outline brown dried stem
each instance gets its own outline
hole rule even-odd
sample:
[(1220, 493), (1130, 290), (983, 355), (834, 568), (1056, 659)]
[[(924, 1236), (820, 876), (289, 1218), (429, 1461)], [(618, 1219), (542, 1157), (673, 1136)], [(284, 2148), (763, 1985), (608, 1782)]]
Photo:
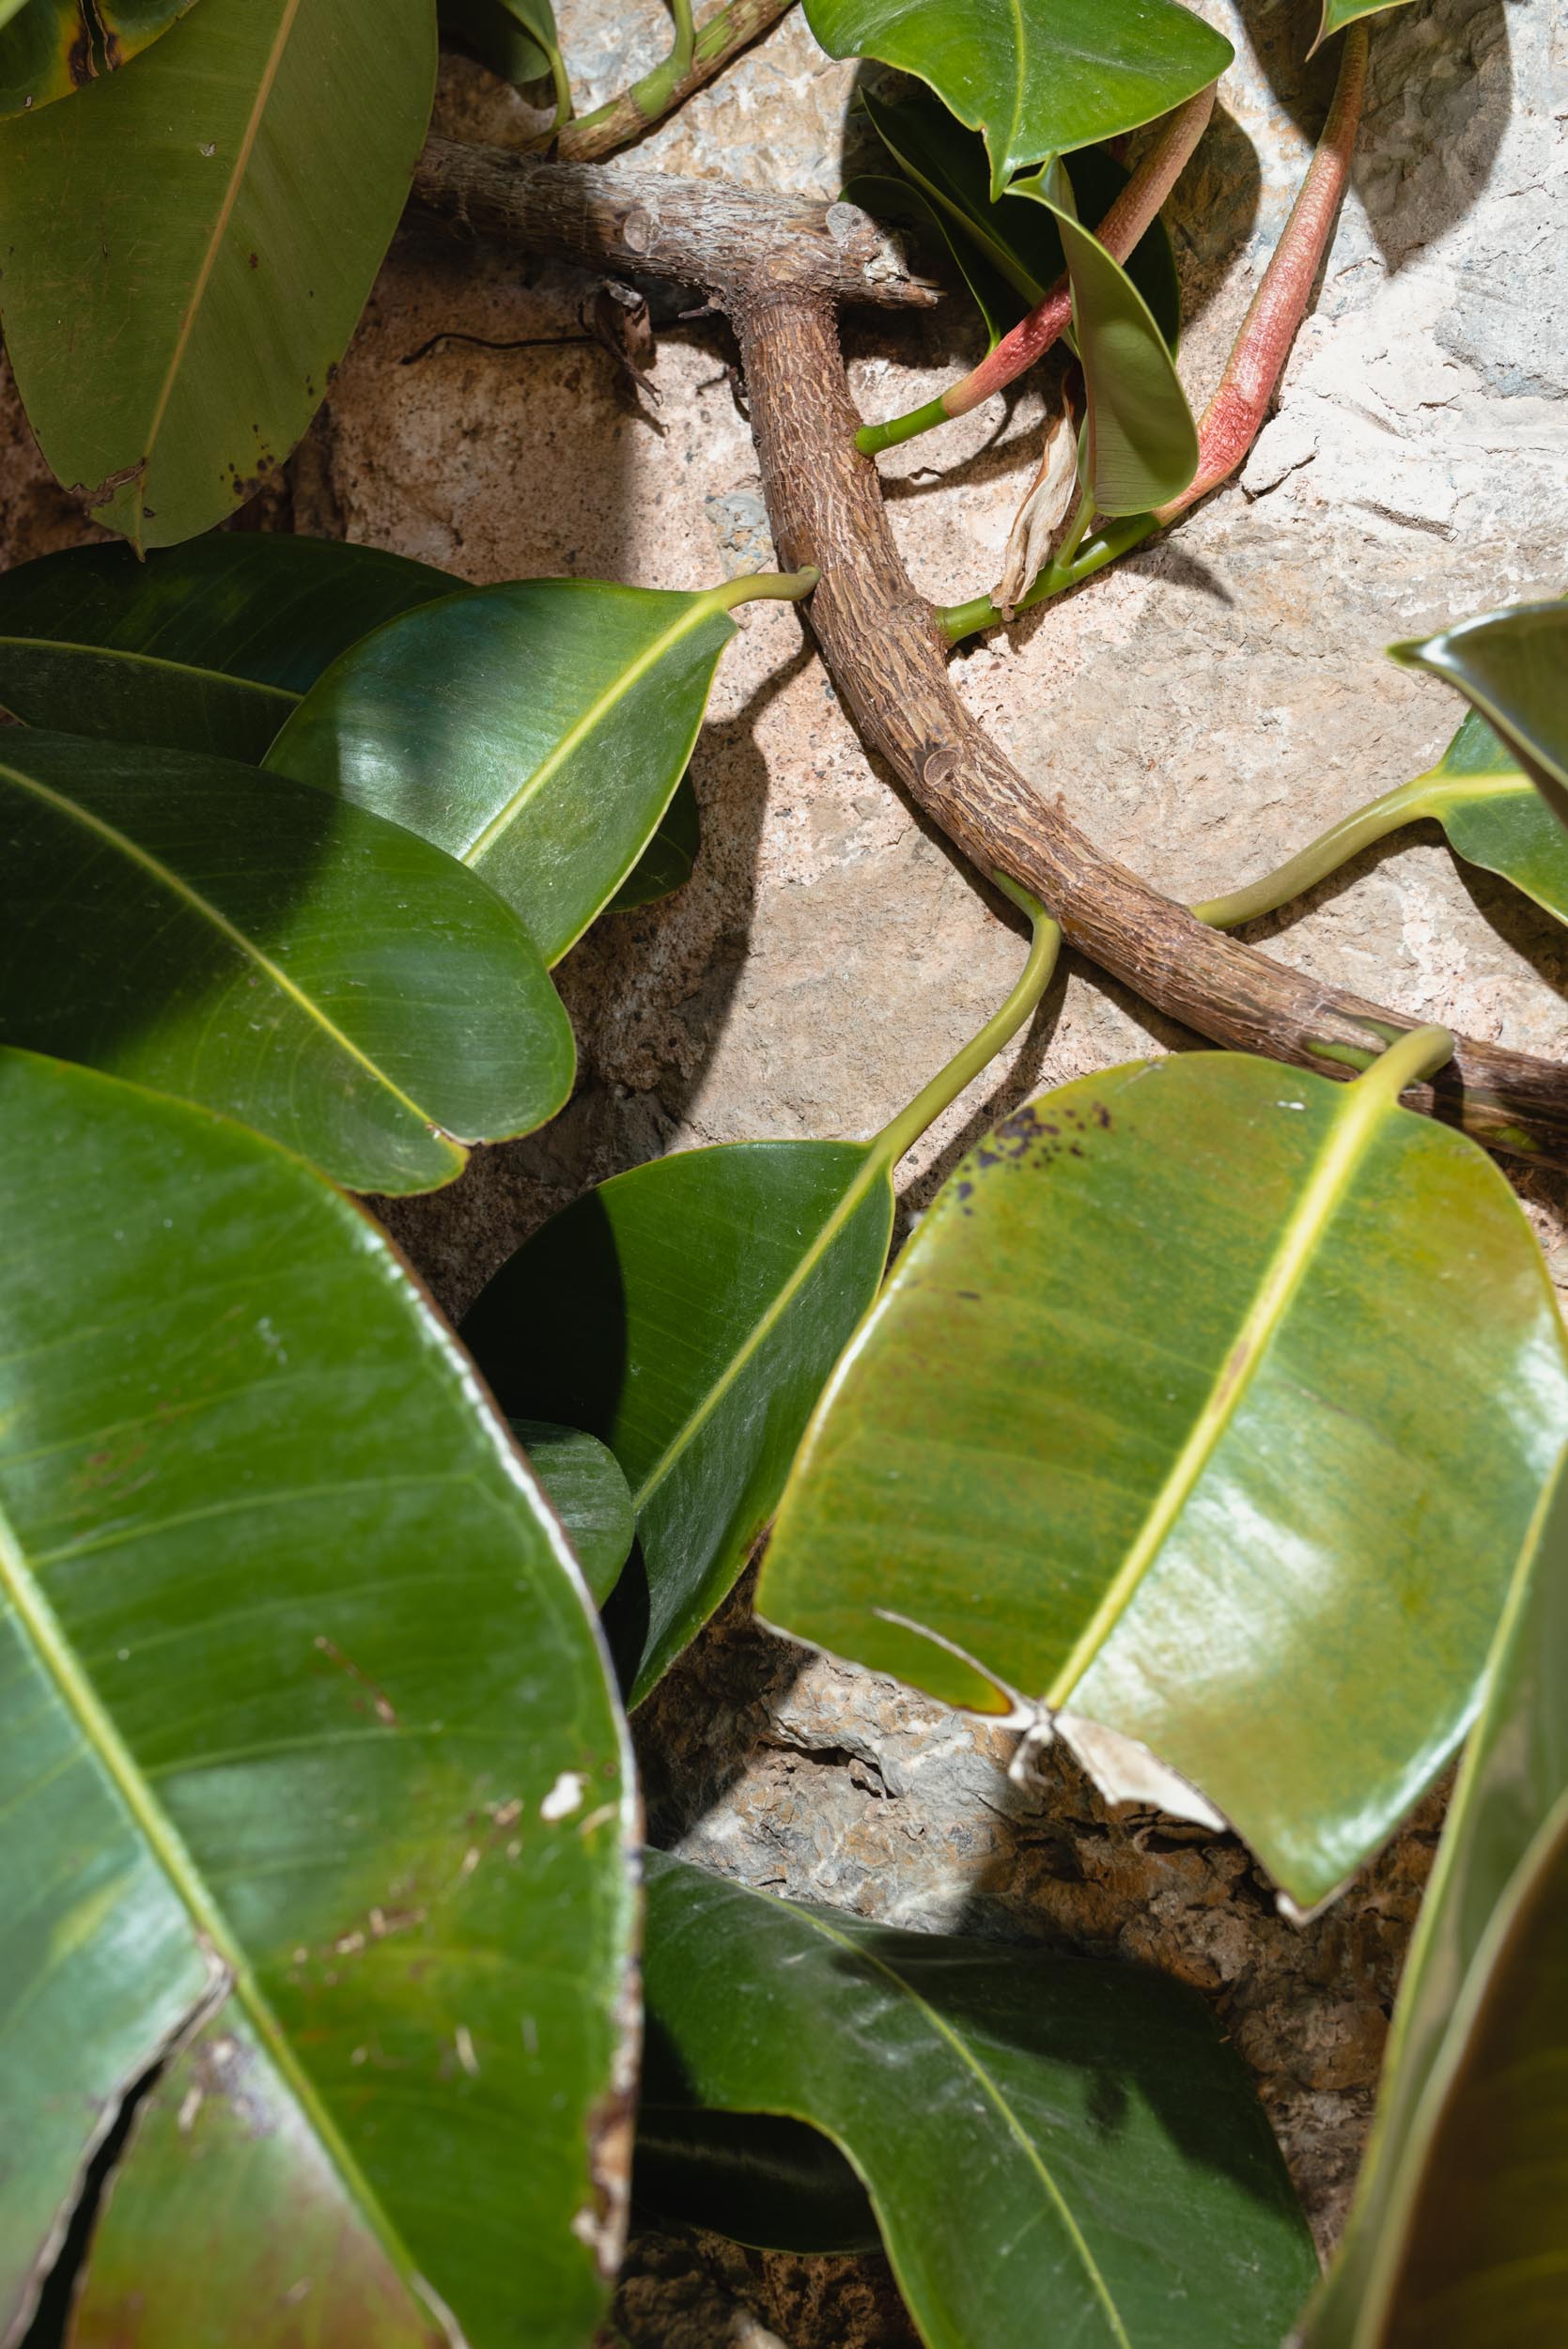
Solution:
[[(551, 194), (552, 167), (444, 149), (427, 157), (419, 186), (446, 209), (598, 268), (621, 257), (629, 208), (647, 210), (653, 233), (622, 265), (707, 287), (732, 316), (739, 336), (769, 514), (782, 564), (823, 573), (808, 613), (836, 688), (871, 750), (884, 758), (914, 799), (983, 872), (1000, 868), (1040, 899), (1076, 947), (1165, 1014), (1214, 1041), (1343, 1077), (1419, 1022), (1310, 979), (1210, 928), (1096, 849), (1065, 814), (1019, 773), (962, 706), (947, 677), (948, 644), (934, 609), (912, 589), (892, 540), (875, 467), (854, 445), (860, 419), (849, 400), (837, 342), (838, 302), (929, 299), (929, 288), (890, 295), (874, 264), (851, 262), (820, 207), (740, 197), (739, 192), (664, 178), (629, 197), (627, 183), (580, 168)], [(1554, 1063), (1459, 1038), (1452, 1062), (1409, 1097), (1486, 1143), (1568, 1166), (1568, 1072)]]

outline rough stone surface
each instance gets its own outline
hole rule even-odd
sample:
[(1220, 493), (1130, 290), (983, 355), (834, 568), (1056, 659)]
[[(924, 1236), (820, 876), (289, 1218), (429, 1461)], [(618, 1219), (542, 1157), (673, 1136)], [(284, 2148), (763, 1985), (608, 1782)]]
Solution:
[[(1445, 692), (1386, 663), (1382, 645), (1451, 617), (1564, 584), (1568, 195), (1559, 116), (1568, 33), (1540, 0), (1421, 0), (1374, 24), (1372, 90), (1352, 195), (1278, 408), (1242, 474), (1168, 538), (955, 664), (970, 705), (1104, 845), (1178, 894), (1209, 894), (1273, 865), (1342, 812), (1429, 764), (1456, 723)], [(599, 924), (562, 971), (582, 1062), (568, 1112), (531, 1142), (484, 1153), (447, 1193), (389, 1207), (388, 1221), (454, 1313), (535, 1225), (593, 1180), (666, 1150), (749, 1135), (864, 1134), (884, 1121), (996, 1005), (1021, 962), (1018, 923), (913, 815), (861, 749), (792, 611), (759, 606), (726, 657), (692, 768), (705, 822), (698, 873), (680, 896)], [(1210, 1996), (1255, 2074), (1325, 2245), (1339, 2222), (1369, 2115), (1389, 2009), (1441, 1812), (1436, 1798), (1326, 1917), (1294, 1930), (1235, 1842), (1106, 1808), (1060, 1753), (1027, 1792), (1011, 1783), (1007, 1736), (774, 1640), (736, 1601), (639, 1724), (656, 1837), (748, 1881), (834, 1902), (865, 1916), (1113, 1952), (1172, 1968)], [(323, 416), (255, 521), (382, 544), (478, 580), (561, 572), (689, 587), (771, 559), (755, 461), (722, 325), (658, 292), (657, 404), (580, 331), (583, 280), (415, 221), (400, 234)], [(1271, 951), (1401, 1008), (1544, 1051), (1564, 1049), (1562, 933), (1501, 884), (1458, 864), (1430, 827), (1386, 845), (1257, 934)], [(1178, 192), (1172, 218), (1188, 308), (1183, 371), (1204, 397), (1277, 233), (1324, 107), (1330, 62), (1302, 69), (1317, 0), (1198, 0), (1238, 46), (1215, 128)], [(648, 2349), (901, 2349), (911, 2339), (884, 2264), (768, 2259), (711, 2241), (635, 2243), (609, 2339)], [(797, 13), (642, 148), (638, 161), (831, 196), (870, 139), (852, 111), (856, 73), (821, 57)], [(946, 601), (989, 585), (1035, 459), (1043, 393), (1028, 388), (885, 460), (893, 521), (919, 585)], [(977, 1126), (1039, 1085), (1186, 1040), (1083, 969), (1068, 969), (1021, 1043), (940, 1121), (907, 1166), (906, 1209), (917, 1208)], [(908, 408), (979, 353), (972, 330), (955, 303), (926, 320), (850, 322), (853, 391), (868, 416)], [(582, 102), (598, 102), (654, 59), (667, 30), (656, 0), (565, 0), (558, 11)], [(0, 407), (0, 527), (8, 562), (92, 536), (42, 471), (11, 403)], [(506, 142), (540, 127), (525, 101), (456, 58), (442, 70), (443, 127)], [(1532, 1175), (1524, 1194), (1562, 1269), (1561, 1184)]]

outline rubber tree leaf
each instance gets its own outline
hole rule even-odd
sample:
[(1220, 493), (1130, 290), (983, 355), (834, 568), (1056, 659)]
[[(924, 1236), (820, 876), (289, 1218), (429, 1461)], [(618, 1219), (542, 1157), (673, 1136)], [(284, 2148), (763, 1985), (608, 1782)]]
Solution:
[(889, 175), (862, 174), (846, 182), (840, 200), (856, 205), (880, 223), (893, 222), (914, 230), (928, 250), (945, 253), (964, 281), (986, 329), (987, 350), (992, 349), (1025, 312), (1025, 306), (1005, 276), (992, 265), (983, 245), (966, 236), (916, 182)]
[(1141, 513), (1181, 493), (1196, 474), (1199, 452), (1197, 430), (1165, 336), (1129, 275), (1048, 190), (1044, 173), (1019, 184), (1012, 201), (1032, 200), (1053, 214), (1063, 247), (1071, 287), (1074, 334), (1084, 376), (1086, 412), (1079, 469), (1098, 512), (1108, 517)]
[(78, 1067), (0, 1053), (0, 1195), (8, 1244), (0, 1281), (0, 1673), (5, 1685), (0, 1844), (13, 1897), (0, 1933), (0, 2060), (6, 2113), (28, 2154), (0, 2176), (0, 2333), (14, 2339), (93, 2150), (130, 2088), (172, 2049), (119, 2163), (94, 2246), (75, 2340), (127, 2349), (262, 2349), (310, 2340), (449, 2344), (442, 2303), (472, 2348), (584, 2349), (618, 2248), (616, 2127), (634, 1919), (627, 1859), (635, 1802), (625, 1739), (586, 1594), (528, 1469), (476, 1392), (470, 1368), (379, 1230), (290, 1155), (227, 1121)]
[(1170, 1978), (1128, 1967), (1051, 1957), (955, 1937), (889, 1930), (752, 1890), (659, 1853), (649, 1853), (645, 1968), (649, 2097), (667, 2107), (674, 2088), (696, 2105), (791, 2116), (831, 2136), (865, 2181), (903, 2296), (929, 2349), (1036, 2349), (1046, 2341), (1080, 2349), (1253, 2349), (1281, 2338), (1317, 2272), (1311, 2239), (1249, 2077), (1196, 1994)]
[(124, 547), (84, 547), (47, 556), (0, 575), (0, 704), (25, 723), (115, 739), (215, 753), (257, 763), (305, 692), (341, 652), (384, 620), (452, 591), (460, 583), (444, 571), (376, 549), (278, 534), (245, 532), (210, 536), (139, 560)]
[(1405, 0), (1323, 0), (1321, 23), (1310, 55), (1326, 40), (1358, 21), (1375, 14), (1389, 12), (1395, 7), (1405, 5)]
[(797, 1443), (835, 1360), (877, 1290), (891, 1237), (894, 1200), (890, 1163), (868, 1143), (785, 1141), (726, 1145), (679, 1154), (610, 1179), (547, 1223), (493, 1278), (462, 1323), (462, 1336), (505, 1411), (520, 1417), (548, 1415), (589, 1430), (612, 1448), (632, 1489), (643, 1569), (629, 1568), (617, 1589), (610, 1633), (633, 1704), (641, 1703), (733, 1585), (777, 1501)]
[[(669, 2225), (698, 2226), (754, 2248), (809, 2254), (879, 2251), (883, 2244), (868, 2195), (853, 2168), (831, 2139), (804, 2123), (771, 2114), (723, 2111), (678, 2100), (683, 2085), (661, 2044), (650, 2052), (655, 2077), (645, 2080), (637, 2116), (633, 2176), (633, 2204)], [(653, 2100), (661, 2092), (677, 2098), (666, 2105)]]
[(20, 16), (15, 1), (0, 9), (0, 117), (42, 108), (118, 70), (152, 43), (193, 5), (193, 0), (96, 0), (90, 10), (78, 0), (31, 0)]
[(1323, 1904), (1378, 1846), (1452, 1754), (1474, 1716), (1514, 1563), (1568, 1424), (1568, 1371), (1553, 1292), (1529, 1227), (1506, 1182), (1473, 1143), (1394, 1104), (1424, 1032), (1394, 1047), (1352, 1086), (1247, 1057), (1213, 1053), (1132, 1065), (1042, 1097), (1001, 1123), (944, 1187), (822, 1400), (782, 1506), (757, 1594), (760, 1611), (794, 1635), (971, 1709), (1057, 1725), (1112, 1797), (1134, 1797), (1235, 1827), (1301, 1912)]
[(514, 915), (476, 878), (415, 835), (302, 785), (208, 756), (22, 729), (8, 731), (0, 759), (0, 1035), (214, 1107), (274, 1136), (351, 1189), (404, 1192), (440, 1186), (462, 1169), (465, 1143), (528, 1132), (565, 1105), (575, 1067), (571, 1028), (531, 941)]
[[(935, 210), (995, 340), (1041, 302), (1066, 268), (1061, 238), (1051, 210), (1012, 191), (992, 201), (983, 144), (933, 100), (919, 91), (893, 104), (867, 90), (862, 96), (868, 117), (901, 170)], [(1181, 318), (1179, 290), (1170, 238), (1162, 220), (1155, 220), (1126, 264), (1128, 274), (1150, 307), (1172, 351), (1177, 347)], [(1071, 170), (1079, 215), (1092, 224), (1103, 219), (1130, 176), (1105, 149), (1090, 147), (1074, 154)], [(845, 191), (875, 213), (876, 202)]]
[(1560, 920), (1568, 923), (1568, 836), (1529, 778), (1512, 760), (1507, 747), (1476, 710), (1471, 710), (1436, 768), (1412, 786), (1411, 813), (1430, 815), (1441, 824), (1455, 850), (1468, 862), (1501, 875)]
[(550, 0), (440, 0), (441, 30), (462, 40), (499, 78), (524, 85), (551, 76), (552, 57), (559, 55), (559, 41)]
[(873, 1141), (745, 1143), (684, 1153), (612, 1178), (549, 1222), (493, 1277), (464, 1320), (461, 1333), (505, 1410), (523, 1416), (549, 1415), (592, 1431), (612, 1447), (632, 1488), (642, 1570), (624, 1574), (606, 1619), (630, 1703), (639, 1703), (730, 1591), (774, 1507), (812, 1407), (837, 1356), (877, 1289), (891, 1237), (897, 1160), (1034, 1011), (1053, 972), (1061, 934), (1037, 904), (1004, 879), (1000, 884), (1030, 916), (1033, 936), (1026, 967), (1002, 1006)]
[(728, 610), (761, 585), (744, 578), (695, 595), (577, 580), (519, 581), (452, 597), (387, 624), (341, 657), (306, 697), (268, 754), (268, 767), (320, 786), (422, 833), (484, 878), (523, 919), (549, 964), (559, 959), (617, 892), (664, 819), (697, 738), (718, 658), (736, 631)]
[(1562, 2175), (1568, 2161), (1568, 1476), (1560, 1470), (1522, 1553), (1485, 1702), (1456, 1785), (1396, 2006), (1376, 2119), (1349, 2227), (1303, 2336), (1313, 2349), (1471, 2349), (1479, 2343), (1546, 2344), (1562, 2338), (1568, 2307), (1562, 2250)]
[(831, 57), (870, 57), (918, 76), (966, 127), (982, 132), (990, 162), (991, 194), (998, 196), (1012, 176), (1053, 154), (1109, 139), (1167, 113), (1217, 79), (1234, 57), (1231, 44), (1174, 0), (802, 0), (811, 31)]
[(613, 1454), (594, 1438), (578, 1430), (545, 1422), (514, 1419), (510, 1423), (513, 1435), (525, 1451), (545, 1496), (560, 1519), (596, 1604), (602, 1605), (618, 1578), (633, 1545), (635, 1521), (627, 1482)]
[(349, 339), (404, 204), (431, 104), (436, 57), (434, 0), (201, 0), (136, 66), (0, 130), (0, 320), (24, 407), (47, 460), (98, 521), (143, 548), (178, 544), (226, 518), (282, 463), (304, 430)]
[(1389, 646), (1390, 657), (1403, 665), (1426, 669), (1456, 688), (1498, 734), (1518, 764), (1541, 790), (1559, 820), (1568, 825), (1568, 696), (1562, 685), (1568, 667), (1568, 601), (1555, 600), (1511, 607), (1461, 623), (1424, 641), (1408, 641)]

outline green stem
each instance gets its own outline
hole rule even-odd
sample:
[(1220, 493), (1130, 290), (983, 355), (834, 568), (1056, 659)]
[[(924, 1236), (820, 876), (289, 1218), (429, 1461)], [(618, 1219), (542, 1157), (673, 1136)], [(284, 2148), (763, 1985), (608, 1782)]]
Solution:
[(675, 42), (667, 56), (626, 92), (577, 120), (578, 134), (588, 134), (629, 106), (648, 124), (659, 119), (671, 109), (676, 90), (691, 71), (696, 51), (696, 34), (692, 18), (691, 0), (669, 0), (675, 25)]
[(819, 583), (820, 573), (816, 567), (809, 566), (797, 572), (742, 574), (707, 591), (713, 601), (726, 612), (750, 601), (774, 599), (796, 601), (809, 595)]
[(1191, 907), (1196, 919), (1219, 929), (1233, 928), (1274, 911), (1332, 875), (1355, 855), (1398, 829), (1430, 813), (1429, 787), (1439, 779), (1435, 771), (1418, 777), (1349, 814), (1278, 868), (1238, 891)]
[(856, 446), (864, 455), (871, 456), (913, 439), (948, 420), (951, 412), (945, 403), (945, 395), (940, 395), (908, 412), (878, 424), (862, 427), (856, 434)]
[(1381, 1096), (1391, 1107), (1407, 1087), (1426, 1081), (1453, 1056), (1454, 1037), (1447, 1029), (1437, 1025), (1425, 1025), (1404, 1033), (1385, 1049), (1354, 1081), (1358, 1093), (1364, 1092)]
[(696, 38), (692, 16), (691, 0), (669, 0), (675, 28), (675, 43), (668, 62), (675, 69), (675, 79), (683, 78), (691, 69), (694, 56)]
[[(1046, 568), (1014, 608), (1015, 617), (1073, 586), (1104, 568), (1146, 538), (1157, 526), (1154, 516), (1146, 513), (1108, 521), (1064, 565), (1060, 557)], [(951, 644), (956, 644), (968, 636), (1007, 622), (988, 594), (964, 603), (939, 610), (936, 615)]]
[(1028, 893), (999, 871), (991, 876), (995, 884), (1027, 914), (1032, 926), (1032, 942), (1023, 972), (1001, 1008), (960, 1050), (872, 1141), (872, 1155), (891, 1169), (1033, 1014), (1052, 977), (1061, 945), (1061, 928)]
[(573, 101), (568, 72), (563, 53), (559, 47), (551, 47), (548, 52), (551, 76), (556, 101), (556, 111), (551, 126), (552, 132), (558, 132), (572, 118)]
[(1086, 487), (1083, 490), (1078, 506), (1065, 536), (1046, 568), (1060, 573), (1068, 573), (1095, 512), (1094, 489)]

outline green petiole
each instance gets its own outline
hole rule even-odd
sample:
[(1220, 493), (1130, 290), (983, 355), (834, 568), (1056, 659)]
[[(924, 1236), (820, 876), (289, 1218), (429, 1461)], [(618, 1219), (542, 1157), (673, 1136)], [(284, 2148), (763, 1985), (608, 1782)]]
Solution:
[(1020, 977), (999, 1010), (872, 1141), (872, 1161), (890, 1169), (1032, 1016), (1053, 975), (1061, 945), (1061, 929), (1029, 893), (999, 872), (992, 875), (994, 884), (1028, 915), (1033, 928), (1031, 951)]

